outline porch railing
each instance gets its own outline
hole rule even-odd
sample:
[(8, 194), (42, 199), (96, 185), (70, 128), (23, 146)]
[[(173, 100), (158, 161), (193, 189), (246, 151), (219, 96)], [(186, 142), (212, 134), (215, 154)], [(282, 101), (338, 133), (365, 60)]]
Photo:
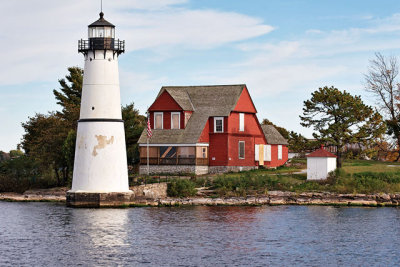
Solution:
[[(204, 166), (208, 165), (208, 158), (167, 158), (149, 157), (149, 165), (195, 165)], [(140, 160), (140, 164), (145, 165), (147, 165), (147, 157), (141, 157)]]

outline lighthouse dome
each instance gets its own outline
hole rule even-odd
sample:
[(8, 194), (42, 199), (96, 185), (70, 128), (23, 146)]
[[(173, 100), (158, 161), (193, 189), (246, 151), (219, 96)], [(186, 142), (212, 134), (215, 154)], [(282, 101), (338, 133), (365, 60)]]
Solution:
[(102, 12), (99, 13), (100, 18), (96, 21), (89, 25), (89, 27), (104, 26), (116, 27), (113, 24), (104, 19), (104, 13)]

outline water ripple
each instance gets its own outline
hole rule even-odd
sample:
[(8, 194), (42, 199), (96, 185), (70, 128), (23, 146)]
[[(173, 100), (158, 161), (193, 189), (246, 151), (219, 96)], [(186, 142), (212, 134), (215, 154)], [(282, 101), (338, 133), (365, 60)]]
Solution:
[(46, 203), (14, 203), (0, 202), (0, 266), (58, 266), (62, 265), (85, 266), (259, 266), (273, 265), (286, 266), (292, 265), (311, 266), (365, 265), (372, 266), (400, 265), (399, 244), (400, 209), (392, 208), (369, 208), (280, 206), (276, 207), (199, 207), (165, 208), (103, 209), (72, 209), (60, 204)]

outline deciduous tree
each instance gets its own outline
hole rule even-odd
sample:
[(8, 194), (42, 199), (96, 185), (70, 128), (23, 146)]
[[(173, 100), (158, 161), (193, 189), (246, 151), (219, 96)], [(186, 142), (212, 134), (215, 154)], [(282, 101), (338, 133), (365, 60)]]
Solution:
[(376, 53), (375, 58), (371, 60), (368, 72), (365, 76), (365, 89), (375, 95), (377, 103), (378, 104), (387, 124), (387, 134), (392, 137), (394, 143), (393, 147), (397, 149), (397, 154), (396, 161), (399, 161), (400, 157), (400, 86), (398, 77), (399, 71), (399, 64), (397, 58), (393, 56), (389, 57), (386, 57), (379, 53)]
[(58, 186), (65, 185), (68, 179), (68, 175), (69, 171), (67, 162), (62, 151), (63, 145), (68, 134), (68, 129), (66, 121), (58, 116), (54, 113), (50, 113), (47, 115), (41, 114), (37, 114), (33, 117), (30, 117), (28, 121), (22, 124), (25, 131), (21, 145), (27, 156), (39, 162), (42, 170), (52, 168), (56, 176)]

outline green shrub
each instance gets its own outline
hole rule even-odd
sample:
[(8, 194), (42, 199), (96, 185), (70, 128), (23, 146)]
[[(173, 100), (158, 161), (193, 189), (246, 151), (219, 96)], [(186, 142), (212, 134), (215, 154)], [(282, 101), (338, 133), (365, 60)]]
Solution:
[(38, 162), (24, 155), (16, 158), (4, 161), (0, 163), (0, 192), (13, 192), (22, 193), (28, 189), (37, 188), (49, 188), (57, 186), (57, 181), (55, 178), (55, 174), (53, 168), (45, 169), (41, 169)]
[(271, 179), (269, 176), (252, 174), (251, 172), (247, 172), (239, 176), (226, 176), (222, 175), (213, 180), (211, 188), (215, 190), (219, 196), (245, 196), (251, 193), (264, 193), (269, 183), (277, 183), (277, 178)]
[(167, 191), (167, 195), (171, 197), (186, 197), (193, 196), (197, 193), (196, 184), (190, 180), (184, 179), (175, 179), (168, 183)]
[(21, 193), (25, 191), (31, 187), (35, 182), (39, 176), (38, 165), (36, 162), (25, 156), (21, 156), (14, 159), (12, 159), (1, 162), (0, 167), (0, 192), (16, 192)]

